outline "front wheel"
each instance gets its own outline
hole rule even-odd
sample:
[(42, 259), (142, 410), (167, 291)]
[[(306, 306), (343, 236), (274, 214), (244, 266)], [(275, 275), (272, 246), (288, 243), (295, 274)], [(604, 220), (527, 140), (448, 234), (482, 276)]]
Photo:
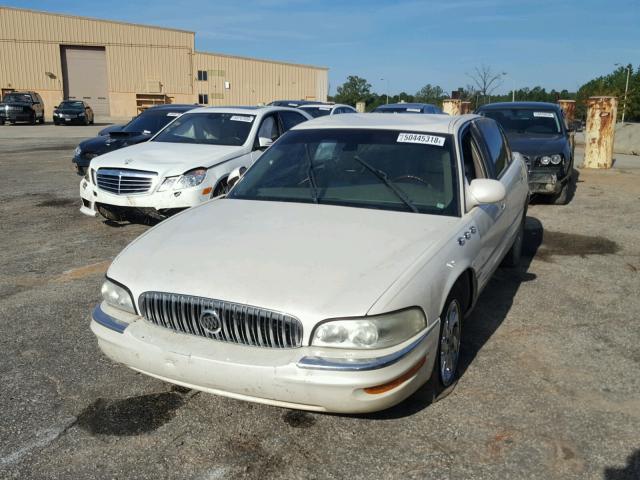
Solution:
[(438, 376), (439, 382), (442, 387), (446, 388), (452, 385), (455, 381), (457, 377), (461, 343), (462, 325), (463, 312), (462, 307), (462, 296), (458, 289), (454, 289), (449, 295), (446, 301), (441, 317), (440, 331), (437, 360)]
[(567, 205), (569, 198), (569, 186), (570, 180), (567, 180), (562, 187), (561, 191), (550, 198), (550, 203), (557, 205)]
[(126, 220), (126, 216), (121, 210), (116, 207), (115, 208), (105, 205), (100, 204), (96, 204), (96, 209), (105, 219), (118, 222)]
[(31, 125), (35, 125), (36, 123), (36, 114), (34, 113), (32, 113), (29, 119), (29, 122)]

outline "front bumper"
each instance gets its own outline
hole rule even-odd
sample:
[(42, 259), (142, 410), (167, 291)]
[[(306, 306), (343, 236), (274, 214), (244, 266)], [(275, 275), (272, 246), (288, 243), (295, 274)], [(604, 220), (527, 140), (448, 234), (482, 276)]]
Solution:
[(155, 185), (148, 194), (120, 195), (110, 193), (100, 189), (87, 179), (83, 178), (80, 183), (79, 191), (82, 202), (81, 212), (89, 216), (96, 216), (96, 203), (101, 204), (136, 209), (153, 209), (160, 211), (189, 208), (203, 203), (211, 198), (211, 190), (203, 195), (203, 191), (207, 189), (207, 185), (203, 184), (196, 187), (176, 191), (170, 190), (159, 192), (154, 191)]
[(73, 117), (69, 116), (69, 117), (54, 116), (53, 119), (54, 123), (61, 124), (84, 124), (85, 120), (86, 117), (82, 116), (82, 117), (73, 116)]
[(550, 167), (546, 168), (536, 168), (529, 171), (529, 189), (532, 194), (545, 194), (552, 195), (560, 192), (566, 180), (566, 176), (563, 169), (558, 167), (557, 168)]
[[(305, 347), (293, 349), (270, 349), (231, 344), (179, 333), (153, 325), (139, 317), (129, 316), (131, 323), (117, 320), (113, 310), (103, 304), (97, 307), (92, 316), (91, 329), (97, 337), (100, 348), (108, 357), (135, 370), (171, 383), (223, 396), (270, 405), (307, 410), (346, 413), (360, 413), (376, 411), (391, 407), (411, 395), (429, 379), (434, 364), (439, 328), (439, 320), (435, 321), (429, 328), (401, 345), (382, 351), (366, 353), (375, 358), (353, 360), (330, 358), (325, 366), (314, 363), (330, 350), (333, 356), (353, 356), (353, 352)], [(383, 393), (368, 393), (363, 389), (387, 384), (400, 378), (404, 380)], [(316, 359), (306, 363), (303, 359)]]

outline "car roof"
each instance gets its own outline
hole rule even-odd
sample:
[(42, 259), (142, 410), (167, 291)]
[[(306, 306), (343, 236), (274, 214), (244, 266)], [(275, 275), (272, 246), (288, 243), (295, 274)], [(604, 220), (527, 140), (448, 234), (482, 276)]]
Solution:
[(519, 102), (498, 102), (484, 105), (480, 106), (477, 110), (495, 109), (512, 108), (543, 108), (552, 109), (556, 110), (560, 108), (556, 103), (543, 102), (521, 101)]
[(454, 133), (465, 123), (474, 118), (482, 118), (477, 115), (472, 114), (457, 116), (452, 116), (444, 114), (420, 115), (391, 115), (379, 113), (355, 113), (357, 114), (325, 116), (295, 125), (292, 130), (321, 129), (325, 128), (348, 129), (379, 129), (405, 131), (403, 130), (431, 133)]
[(161, 111), (165, 110), (180, 111), (186, 111), (194, 109), (199, 108), (199, 104), (163, 104), (161, 105), (157, 105), (149, 108), (145, 110), (145, 112), (150, 111)]
[(303, 108), (309, 108), (328, 107), (332, 107), (330, 108), (339, 107), (347, 107), (354, 108), (349, 105), (345, 104), (323, 103), (314, 103), (310, 104), (306, 104), (302, 105), (296, 108), (302, 109)]
[(283, 111), (292, 111), (300, 114), (300, 110), (296, 108), (276, 106), (217, 106), (215, 107), (194, 107), (190, 113), (211, 113), (215, 112), (224, 113), (230, 113), (245, 114), (249, 113), (266, 114), (270, 112)]
[(426, 106), (433, 107), (436, 105), (425, 103), (393, 103), (391, 104), (384, 104), (377, 107), (375, 108), (396, 108), (400, 107), (405, 108), (422, 108)]

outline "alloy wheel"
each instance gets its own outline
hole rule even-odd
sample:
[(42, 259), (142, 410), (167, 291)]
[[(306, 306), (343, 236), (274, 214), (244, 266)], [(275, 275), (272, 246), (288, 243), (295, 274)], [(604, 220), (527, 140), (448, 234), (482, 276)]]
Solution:
[(459, 356), (461, 335), (461, 310), (458, 302), (454, 297), (449, 304), (443, 322), (440, 340), (440, 375), (442, 382), (445, 387), (451, 385), (455, 378)]

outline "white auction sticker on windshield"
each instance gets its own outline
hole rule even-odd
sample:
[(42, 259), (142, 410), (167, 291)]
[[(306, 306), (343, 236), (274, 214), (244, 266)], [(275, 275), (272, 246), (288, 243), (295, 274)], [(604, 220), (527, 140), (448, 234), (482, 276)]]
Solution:
[(397, 142), (402, 143), (416, 143), (420, 144), (433, 145), (442, 147), (444, 145), (446, 138), (444, 137), (423, 134), (409, 133), (400, 133), (397, 138)]
[(177, 117), (181, 115), (181, 113), (175, 112), (170, 112), (165, 116), (170, 117)]
[(245, 122), (249, 123), (253, 121), (253, 117), (251, 116), (247, 116), (235, 115), (231, 117), (230, 120), (234, 121), (238, 121)]
[(550, 112), (533, 112), (533, 116), (536, 117), (549, 118), (553, 118), (555, 117), (554, 113)]
[(406, 110), (407, 112), (411, 112), (420, 113), (421, 111), (421, 109), (417, 108), (407, 108)]
[(331, 109), (331, 107), (319, 107), (319, 110), (328, 111), (332, 110)]

